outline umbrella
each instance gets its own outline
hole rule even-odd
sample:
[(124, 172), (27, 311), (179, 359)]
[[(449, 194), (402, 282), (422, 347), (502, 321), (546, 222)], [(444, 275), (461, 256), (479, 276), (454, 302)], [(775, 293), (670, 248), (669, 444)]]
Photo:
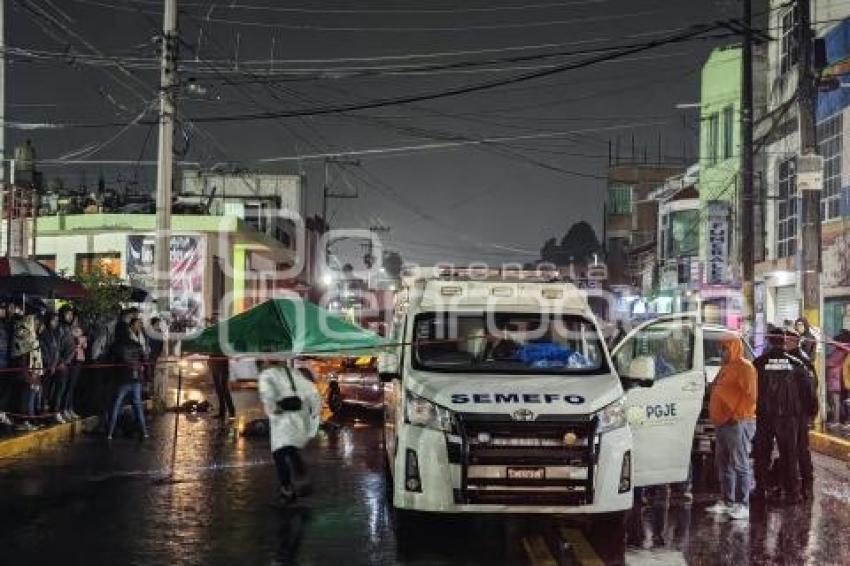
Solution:
[(269, 300), (229, 319), (207, 328), (194, 338), (184, 340), (181, 347), (183, 352), (218, 353), (227, 350), (240, 353), (281, 352), (303, 355), (357, 355), (365, 350), (371, 351), (387, 342), (379, 335), (344, 321), (333, 314), (309, 302), (299, 299), (279, 298)]
[(9, 257), (2, 257), (0, 261), (0, 296), (7, 297), (14, 297), (26, 295), (31, 295), (46, 298), (81, 299), (88, 297), (88, 292), (81, 284), (59, 276), (49, 268), (37, 261), (23, 258)]

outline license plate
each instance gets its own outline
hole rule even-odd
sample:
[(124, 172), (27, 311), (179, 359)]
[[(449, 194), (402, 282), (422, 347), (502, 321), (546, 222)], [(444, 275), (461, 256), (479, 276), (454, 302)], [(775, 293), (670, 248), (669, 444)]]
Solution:
[(533, 480), (541, 480), (545, 479), (545, 468), (540, 467), (536, 468), (509, 468), (507, 470), (507, 478), (510, 479)]

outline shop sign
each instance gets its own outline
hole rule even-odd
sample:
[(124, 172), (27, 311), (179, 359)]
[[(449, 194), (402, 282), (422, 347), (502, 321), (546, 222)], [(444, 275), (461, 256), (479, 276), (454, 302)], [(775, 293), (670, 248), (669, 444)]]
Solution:
[(707, 224), (706, 283), (711, 284), (717, 284), (726, 282), (728, 277), (729, 219), (728, 204), (719, 202), (709, 203), (708, 210)]

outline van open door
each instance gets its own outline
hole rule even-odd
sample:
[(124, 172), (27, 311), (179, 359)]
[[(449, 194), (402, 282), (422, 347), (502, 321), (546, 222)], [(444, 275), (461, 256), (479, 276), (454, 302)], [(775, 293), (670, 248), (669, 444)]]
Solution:
[(683, 314), (662, 317), (640, 325), (627, 335), (613, 350), (614, 363), (626, 390), (628, 414), (634, 440), (633, 469), (633, 482), (635, 486), (643, 486), (682, 482), (687, 480), (695, 425), (701, 411), (706, 387), (703, 356), (702, 331), (695, 315)]

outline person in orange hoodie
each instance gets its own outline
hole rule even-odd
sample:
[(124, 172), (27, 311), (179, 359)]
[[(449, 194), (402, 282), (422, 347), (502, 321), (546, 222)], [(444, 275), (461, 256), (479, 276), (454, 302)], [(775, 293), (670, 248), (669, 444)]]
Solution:
[(743, 345), (739, 337), (729, 338), (722, 341), (723, 365), (713, 384), (709, 406), (709, 416), (716, 428), (715, 461), (721, 489), (721, 500), (707, 510), (712, 513), (727, 514), (734, 520), (745, 520), (749, 518), (749, 497), (753, 482), (749, 457), (756, 428), (757, 374), (754, 365), (743, 357)]

